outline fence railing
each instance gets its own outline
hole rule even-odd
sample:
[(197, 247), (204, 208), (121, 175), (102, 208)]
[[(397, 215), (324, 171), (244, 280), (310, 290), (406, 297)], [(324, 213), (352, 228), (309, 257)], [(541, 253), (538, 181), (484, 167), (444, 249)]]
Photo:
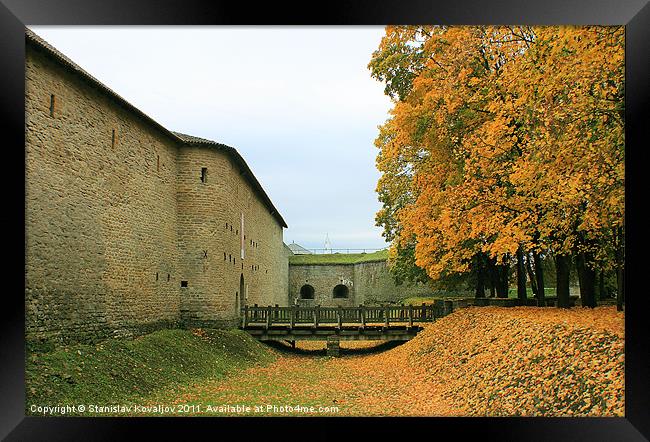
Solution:
[(317, 248), (313, 249), (305, 249), (314, 254), (333, 254), (337, 253), (348, 254), (367, 253), (371, 253), (383, 250), (386, 248)]
[(394, 306), (367, 306), (361, 305), (357, 307), (330, 307), (314, 306), (310, 307), (296, 306), (283, 307), (277, 306), (243, 306), (242, 311), (242, 328), (254, 325), (262, 325), (268, 328), (274, 325), (287, 325), (291, 327), (308, 324), (316, 327), (335, 324), (340, 328), (345, 324), (354, 324), (363, 327), (370, 325), (380, 325), (386, 327), (396, 323), (407, 324), (412, 327), (414, 322), (431, 322), (445, 314), (441, 310), (442, 306), (431, 304), (423, 304), (419, 306), (408, 305)]

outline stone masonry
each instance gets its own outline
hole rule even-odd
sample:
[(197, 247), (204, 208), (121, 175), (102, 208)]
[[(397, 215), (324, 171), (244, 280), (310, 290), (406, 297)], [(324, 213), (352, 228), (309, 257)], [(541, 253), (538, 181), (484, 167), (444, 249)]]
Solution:
[(26, 223), (25, 288), (27, 338), (61, 341), (93, 341), (109, 336), (130, 335), (157, 328), (192, 324), (225, 326), (237, 324), (241, 304), (285, 304), (287, 299), (287, 253), (282, 241), (286, 224), (240, 155), (233, 148), (210, 141), (168, 131), (113, 92), (31, 32), (26, 30), (25, 170), (26, 174), (25, 218)]
[[(386, 260), (347, 264), (289, 264), (289, 304), (332, 306), (356, 306), (360, 304), (373, 305), (394, 302), (400, 302), (409, 297), (431, 295), (431, 288), (424, 284), (410, 284), (396, 285), (388, 270)], [(334, 288), (341, 284), (346, 285), (348, 289), (348, 298), (334, 298)], [(301, 288), (306, 285), (313, 287), (314, 299), (302, 299), (301, 294)]]

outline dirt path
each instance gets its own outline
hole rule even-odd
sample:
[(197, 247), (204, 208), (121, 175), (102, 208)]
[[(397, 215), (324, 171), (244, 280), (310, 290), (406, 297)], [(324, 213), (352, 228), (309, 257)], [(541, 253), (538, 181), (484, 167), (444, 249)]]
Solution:
[[(341, 342), (342, 356), (337, 358), (325, 357), (325, 342), (299, 342), (296, 351), (278, 344), (273, 348), (278, 354), (278, 359), (268, 366), (251, 368), (224, 380), (210, 381), (185, 387), (179, 391), (167, 392), (155, 399), (152, 403), (168, 403), (165, 396), (176, 398), (170, 403), (194, 405), (198, 415), (310, 415), (367, 416), (437, 416), (454, 414), (436, 392), (435, 384), (425, 380), (425, 373), (401, 361), (389, 360), (391, 353), (385, 350), (395, 347), (395, 343), (365, 342)], [(247, 405), (252, 409), (248, 412), (224, 408), (228, 405), (232, 407)], [(295, 409), (282, 408), (289, 406)]]

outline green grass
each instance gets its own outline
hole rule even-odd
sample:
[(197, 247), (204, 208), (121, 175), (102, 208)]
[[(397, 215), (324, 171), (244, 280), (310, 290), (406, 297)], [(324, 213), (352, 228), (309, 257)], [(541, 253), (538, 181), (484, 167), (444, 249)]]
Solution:
[(266, 364), (276, 359), (273, 352), (242, 331), (204, 329), (200, 335), (187, 330), (162, 330), (131, 340), (111, 339), (95, 345), (78, 344), (65, 346), (49, 352), (28, 352), (26, 364), (26, 413), (31, 414), (30, 405), (118, 404), (123, 405), (134, 403), (153, 394), (162, 389), (171, 389), (190, 382), (223, 378), (232, 372), (258, 364)]
[[(449, 292), (440, 291), (435, 294), (436, 295), (412, 297), (407, 298), (402, 302), (406, 305), (412, 304), (413, 305), (420, 305), (423, 303), (427, 304), (432, 303), (436, 300), (445, 299), (456, 299), (473, 298), (475, 294), (471, 293)], [(545, 296), (550, 297), (556, 296), (556, 287), (545, 287)], [(517, 287), (513, 288), (509, 288), (508, 298), (517, 298)], [(533, 298), (532, 288), (527, 287), (527, 292), (528, 298)], [(576, 291), (579, 289), (573, 287), (572, 290)], [(489, 294), (488, 289), (485, 294)], [(572, 291), (572, 295), (576, 294)]]
[(382, 250), (371, 253), (349, 254), (336, 253), (330, 254), (317, 254), (295, 255), (289, 257), (289, 263), (292, 265), (315, 265), (338, 264), (354, 264), (366, 262), (372, 262), (385, 261), (388, 256), (388, 250)]
[(413, 305), (430, 304), (437, 300), (441, 300), (463, 299), (468, 298), (473, 296), (470, 294), (462, 294), (449, 292), (447, 293), (440, 293), (433, 296), (421, 296), (411, 297), (404, 299), (403, 304), (408, 305)]
[[(214, 381), (205, 382), (198, 385), (187, 385), (176, 391), (161, 391), (157, 394), (150, 397), (150, 402), (164, 404), (173, 403), (180, 397), (184, 405), (189, 407), (190, 415), (236, 416), (240, 415), (269, 416), (278, 415), (265, 410), (266, 405), (286, 406), (291, 405), (312, 406), (316, 407), (332, 403), (332, 392), (319, 386), (323, 380), (332, 376), (325, 362), (327, 358), (323, 356), (314, 356), (302, 362), (300, 368), (290, 369), (284, 372), (273, 371), (269, 373), (251, 373), (247, 376), (224, 382)], [(247, 413), (210, 410), (210, 406), (218, 406), (227, 404), (234, 405), (238, 404), (251, 406), (251, 411)], [(255, 411), (255, 405), (262, 405), (263, 411)], [(297, 392), (295, 386), (302, 386)]]
[[(545, 296), (556, 296), (556, 288), (554, 287), (546, 287), (545, 286), (544, 291)], [(508, 295), (509, 298), (517, 298), (517, 289), (516, 287), (514, 288), (509, 288)], [(533, 297), (533, 293), (531, 288), (527, 286), (527, 295), (528, 299)]]

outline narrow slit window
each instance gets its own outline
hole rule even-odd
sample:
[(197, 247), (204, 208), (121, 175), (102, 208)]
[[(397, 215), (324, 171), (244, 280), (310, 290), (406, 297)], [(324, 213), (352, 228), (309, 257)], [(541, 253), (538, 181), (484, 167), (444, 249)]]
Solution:
[(207, 167), (206, 169), (205, 167), (201, 169), (201, 181), (202, 183), (206, 183), (207, 181)]
[(114, 148), (115, 148), (116, 142), (116, 130), (114, 129), (112, 129), (111, 147)]
[(170, 274), (168, 274), (167, 277), (167, 282), (171, 281), (170, 280)]
[(159, 173), (160, 169), (160, 157), (161, 156), (157, 155), (157, 170)]
[(50, 117), (54, 117), (55, 107), (56, 99), (54, 94), (51, 94), (50, 101), (50, 106), (49, 110), (50, 114)]
[(160, 280), (159, 279), (159, 274), (160, 273), (156, 272), (156, 281)]

